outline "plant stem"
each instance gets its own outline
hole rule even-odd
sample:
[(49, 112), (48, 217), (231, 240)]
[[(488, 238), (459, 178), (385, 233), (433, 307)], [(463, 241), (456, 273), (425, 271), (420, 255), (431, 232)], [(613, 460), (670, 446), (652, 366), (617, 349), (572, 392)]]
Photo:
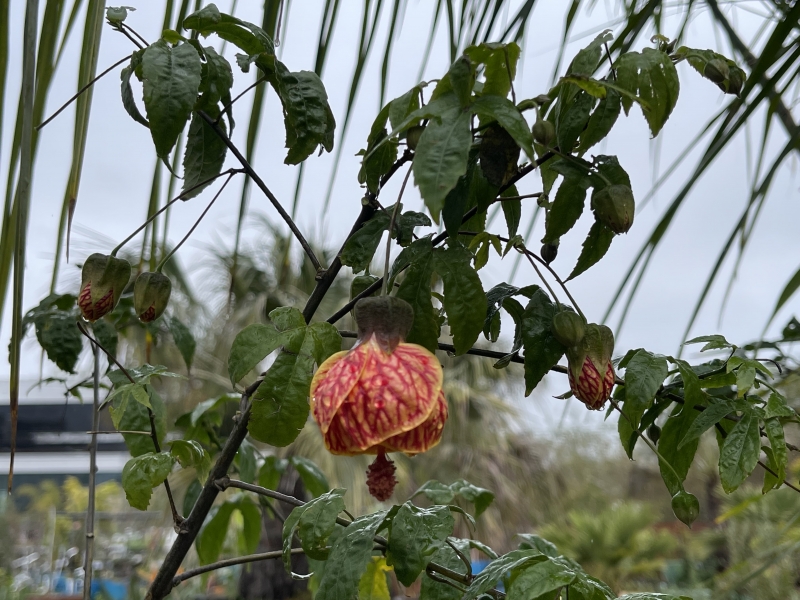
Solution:
[(392, 236), (397, 215), (401, 204), (401, 200), (411, 173), (412, 169), (409, 168), (401, 186), (398, 197), (392, 212), (389, 224), (386, 247), (383, 283), (381, 295), (387, 295), (387, 285), (390, 262)]
[(541, 280), (547, 288), (554, 300), (559, 311), (561, 310), (561, 304), (556, 294), (542, 274), (538, 267), (531, 257), (530, 254), (523, 249), (518, 249), (517, 251), (523, 254), (527, 258)]
[(179, 200), (182, 200), (185, 194), (198, 188), (206, 185), (225, 175), (231, 175), (237, 173), (244, 173), (243, 169), (229, 169), (196, 184), (185, 190), (165, 204), (162, 208), (157, 211), (140, 226), (113, 249), (110, 255), (115, 256), (121, 248), (161, 214), (165, 211), (173, 204)]
[(310, 245), (298, 228), (294, 221), (284, 209), (278, 200), (255, 171), (244, 156), (233, 143), (228, 136), (212, 118), (208, 114), (201, 110), (197, 114), (210, 126), (240, 163), (247, 174), (256, 184), (267, 197), (291, 231), (302, 247), (314, 267), (317, 271), (321, 271), (323, 268)]
[(213, 121), (218, 124), (223, 115), (227, 112), (229, 112), (234, 103), (244, 96), (248, 92), (267, 80), (267, 76), (262, 76), (236, 96), (231, 101), (228, 105), (223, 105), (223, 107), (218, 118)]
[(39, 131), (54, 119), (82, 94), (88, 90), (93, 85), (112, 70), (126, 61), (131, 59), (132, 55), (127, 55), (127, 56), (119, 60), (102, 72), (81, 88), (49, 117), (34, 128)]
[(93, 347), (94, 364), (93, 381), (92, 436), (89, 448), (90, 460), (88, 490), (88, 500), (86, 520), (86, 545), (84, 559), (84, 585), (83, 596), (84, 600), (90, 600), (93, 571), (92, 567), (94, 550), (94, 528), (96, 481), (97, 430), (99, 426), (99, 391), (100, 369), (100, 348), (96, 343)]
[[(273, 559), (279, 559), (283, 557), (283, 552), (279, 550), (227, 559), (192, 569), (187, 570), (173, 578), (172, 586), (175, 587), (184, 581), (193, 577), (219, 569), (232, 566)], [(290, 550), (290, 554), (304, 554), (303, 548), (294, 548)]]
[(160, 273), (167, 262), (189, 238), (221, 194), (234, 175), (235, 174), (231, 173), (214, 196), (201, 214), (187, 233), (181, 240), (161, 261), (155, 271)]

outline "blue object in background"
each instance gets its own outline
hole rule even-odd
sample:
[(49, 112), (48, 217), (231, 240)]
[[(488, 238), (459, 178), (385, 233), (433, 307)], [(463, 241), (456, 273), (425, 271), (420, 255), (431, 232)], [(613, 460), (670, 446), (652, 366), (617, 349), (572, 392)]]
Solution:
[(107, 579), (94, 579), (91, 584), (91, 596), (92, 600), (127, 600), (128, 593), (127, 584)]

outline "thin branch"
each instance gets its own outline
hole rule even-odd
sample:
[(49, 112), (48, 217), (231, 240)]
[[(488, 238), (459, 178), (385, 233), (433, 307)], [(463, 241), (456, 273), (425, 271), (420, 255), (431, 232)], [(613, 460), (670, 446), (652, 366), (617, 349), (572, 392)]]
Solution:
[[(86, 519), (86, 545), (84, 557), (84, 570), (85, 578), (84, 599), (89, 600), (93, 575), (94, 535), (96, 484), (97, 434), (92, 432), (92, 436), (89, 448), (90, 460), (88, 490), (88, 499)], [(93, 398), (92, 429), (96, 432), (99, 426), (99, 410), (100, 350), (98, 345), (93, 345), (93, 352), (94, 365), (93, 374)]]
[[(79, 330), (84, 336), (88, 338), (95, 348), (98, 348), (104, 352), (108, 358), (118, 366), (131, 383), (135, 384), (136, 382), (130, 374), (102, 344), (88, 332), (80, 321), (75, 322)], [(177, 528), (184, 520), (177, 511), (168, 480), (165, 478), (163, 481), (168, 498), (174, 523)], [(155, 421), (155, 416), (151, 408), (147, 408), (148, 412), (150, 424), (150, 435), (156, 454), (161, 452)], [(95, 423), (92, 428), (97, 431), (98, 423)]]
[(90, 81), (60, 107), (49, 117), (35, 128), (38, 132), (40, 130), (59, 115), (62, 112), (73, 102), (99, 80), (112, 70), (126, 61), (131, 59), (132, 54), (121, 59), (113, 64)]
[[(273, 559), (280, 559), (283, 555), (283, 551), (272, 551), (268, 552), (255, 554), (222, 560), (214, 563), (187, 570), (173, 578), (172, 585), (174, 588), (184, 581), (193, 577), (209, 572), (226, 567)], [(293, 555), (305, 553), (301, 548), (294, 548), (289, 551)]]
[(403, 181), (399, 192), (398, 197), (392, 212), (389, 223), (386, 247), (384, 273), (382, 291), (382, 295), (387, 295), (387, 288), (386, 284), (389, 270), (392, 241), (392, 233), (394, 230), (397, 214), (398, 214), (401, 200), (412, 171), (413, 169), (409, 168)]
[(256, 184), (267, 197), (291, 231), (302, 247), (314, 267), (318, 271), (322, 271), (323, 268), (316, 255), (308, 242), (300, 231), (291, 217), (284, 209), (278, 200), (255, 171), (244, 156), (233, 143), (227, 135), (214, 120), (208, 114), (201, 110), (197, 114), (210, 126), (240, 163), (247, 174)]
[(542, 274), (538, 267), (531, 257), (529, 252), (527, 252), (522, 249), (518, 249), (515, 247), (516, 250), (522, 254), (527, 258), (541, 280), (547, 288), (554, 300), (559, 310), (561, 309), (560, 302), (556, 294)]
[(222, 110), (218, 118), (213, 122), (218, 123), (222, 117), (226, 112), (230, 111), (231, 107), (248, 92), (267, 80), (267, 76), (262, 76), (236, 96), (233, 98), (229, 104), (223, 106)]
[(119, 24), (124, 28), (131, 32), (137, 38), (146, 46), (150, 45), (148, 41), (135, 30), (126, 23), (123, 22)]

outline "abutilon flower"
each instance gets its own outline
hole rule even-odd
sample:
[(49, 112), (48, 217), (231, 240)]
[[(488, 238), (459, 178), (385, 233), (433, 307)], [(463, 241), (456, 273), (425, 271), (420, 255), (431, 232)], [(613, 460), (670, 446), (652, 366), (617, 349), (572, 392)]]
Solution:
[(410, 455), (426, 451), (439, 443), (448, 413), (447, 404), (442, 391), (443, 372), (440, 363), (427, 349), (404, 341), (413, 323), (413, 309), (408, 303), (395, 297), (383, 296), (362, 298), (355, 306), (358, 340), (352, 349), (334, 354), (321, 365), (312, 379), (310, 391), (312, 414), (321, 429), (326, 447), (331, 453), (341, 455), (378, 454), (377, 458), (367, 471), (370, 493), (380, 501), (390, 498), (395, 484), (394, 464), (384, 456), (389, 452), (403, 452)]
[(94, 253), (87, 258), (82, 268), (82, 277), (81, 288), (77, 302), (83, 316), (86, 320), (94, 322), (113, 310), (120, 298), (123, 291), (129, 282), (131, 273), (131, 266), (126, 260), (98, 253)]
[(605, 325), (587, 324), (582, 341), (576, 346), (567, 349), (567, 355), (569, 368), (568, 379), (573, 394), (591, 410), (600, 410), (610, 396), (615, 382), (615, 372), (610, 359), (614, 349), (614, 340), (612, 331)]
[(171, 293), (171, 280), (160, 272), (143, 272), (137, 278), (134, 285), (134, 309), (140, 320), (145, 323), (151, 322), (161, 316), (167, 307)]

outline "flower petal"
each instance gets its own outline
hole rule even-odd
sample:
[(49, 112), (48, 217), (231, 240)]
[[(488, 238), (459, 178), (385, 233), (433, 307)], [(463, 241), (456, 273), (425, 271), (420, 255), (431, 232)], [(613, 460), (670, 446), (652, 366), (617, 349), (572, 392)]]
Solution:
[(448, 417), (448, 406), (444, 394), (440, 391), (437, 404), (425, 422), (413, 429), (389, 438), (381, 444), (389, 452), (400, 451), (410, 454), (414, 454), (427, 451), (437, 445), (441, 439), (445, 422)]
[(368, 350), (362, 345), (349, 351), (343, 351), (333, 354), (320, 366), (312, 379), (310, 390), (312, 413), (323, 434), (327, 432), (334, 416), (341, 405), (356, 384), (365, 366)]

